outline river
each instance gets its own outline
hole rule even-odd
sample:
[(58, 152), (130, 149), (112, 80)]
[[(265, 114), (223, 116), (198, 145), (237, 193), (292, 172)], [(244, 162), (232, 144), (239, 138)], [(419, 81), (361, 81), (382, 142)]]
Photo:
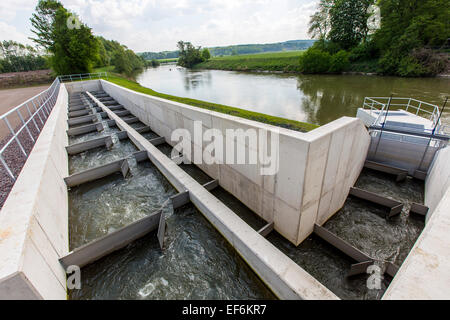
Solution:
[[(222, 104), (294, 120), (322, 125), (344, 116), (355, 116), (358, 107), (362, 106), (364, 97), (383, 97), (393, 95), (397, 97), (411, 97), (441, 106), (446, 96), (450, 96), (450, 78), (406, 78), (356, 75), (295, 75), (241, 72), (216, 70), (190, 70), (171, 64), (148, 68), (136, 78), (141, 85), (162, 93), (191, 98)], [(445, 122), (450, 123), (450, 105), (444, 114)]]

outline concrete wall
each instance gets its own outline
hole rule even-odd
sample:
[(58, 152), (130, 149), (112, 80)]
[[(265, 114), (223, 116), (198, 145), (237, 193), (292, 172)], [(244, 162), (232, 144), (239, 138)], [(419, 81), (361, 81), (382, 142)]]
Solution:
[(428, 174), (425, 184), (425, 204), (430, 208), (429, 213), (427, 216), (427, 221), (432, 214), (441, 200), (443, 199), (444, 195), (450, 186), (450, 147), (446, 147), (446, 148), (439, 150), (435, 157), (433, 161), (432, 166)]
[(450, 146), (438, 152), (427, 177), (425, 188), (425, 203), (430, 209), (427, 215), (427, 221), (424, 229), (382, 299), (396, 300), (401, 299), (443, 299), (448, 300), (450, 296), (450, 202)]
[(69, 95), (73, 93), (79, 92), (90, 91), (97, 91), (102, 89), (101, 84), (99, 80), (89, 80), (87, 81), (82, 81), (70, 82), (64, 83), (65, 86)]
[[(164, 137), (169, 144), (177, 144), (171, 141), (172, 130), (185, 127), (193, 135), (194, 120), (202, 120), (203, 129), (214, 128), (218, 129), (225, 135), (225, 130), (239, 128), (246, 130), (250, 128), (260, 129), (279, 133), (279, 172), (271, 176), (260, 176), (260, 164), (255, 165), (205, 164), (198, 166), (215, 179), (219, 180), (220, 185), (268, 222), (274, 221), (275, 229), (295, 245), (301, 243), (313, 230), (314, 223), (322, 224), (341, 208), (348, 194), (349, 189), (355, 182), (359, 175), (365, 160), (370, 138), (362, 122), (355, 118), (343, 117), (308, 133), (302, 133), (224, 114), (182, 104), (135, 92), (101, 79), (103, 89), (158, 134)], [(204, 150), (205, 145), (197, 145), (194, 141), (190, 141), (192, 149)], [(245, 147), (247, 152), (249, 148), (246, 143)]]
[(65, 149), (67, 142), (67, 114), (68, 92), (62, 84), (57, 102), (0, 213), (0, 299), (66, 299), (66, 279), (65, 272), (59, 264), (58, 258), (68, 252), (68, 202), (67, 189), (63, 179), (68, 175), (67, 155)]

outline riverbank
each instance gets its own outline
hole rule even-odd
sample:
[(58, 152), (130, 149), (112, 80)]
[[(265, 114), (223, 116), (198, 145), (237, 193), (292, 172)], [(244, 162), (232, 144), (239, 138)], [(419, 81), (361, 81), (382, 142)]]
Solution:
[(299, 73), (299, 59), (304, 51), (287, 51), (285, 52), (266, 53), (256, 54), (242, 55), (218, 57), (214, 57), (207, 61), (201, 63), (194, 66), (193, 69), (210, 69), (236, 71), (268, 71), (288, 73)]
[(320, 126), (314, 124), (292, 120), (251, 111), (225, 105), (213, 103), (205, 101), (171, 95), (158, 92), (146, 87), (141, 86), (140, 84), (119, 74), (114, 74), (108, 73), (108, 81), (127, 88), (134, 91), (146, 94), (189, 105), (206, 109), (231, 115), (268, 124), (285, 128), (302, 132), (308, 132)]

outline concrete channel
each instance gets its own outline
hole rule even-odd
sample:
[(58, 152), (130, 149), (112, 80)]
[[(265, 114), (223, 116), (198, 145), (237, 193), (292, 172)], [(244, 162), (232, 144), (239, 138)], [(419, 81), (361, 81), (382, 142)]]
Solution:
[[(20, 197), (14, 189), (26, 188), (26, 181), (41, 170), (39, 188), (28, 194), (29, 210), (25, 205), (23, 219), (32, 216), (31, 223), (20, 228), (28, 234), (12, 240), (3, 231), (12, 232), (19, 220), (0, 218), (4, 241), (0, 242), (0, 252), (10, 252), (16, 242), (24, 244), (14, 258), (0, 265), (0, 298), (6, 297), (14, 287), (21, 287), (14, 294), (20, 298), (66, 299), (65, 266), (78, 264), (92, 287), (98, 270), (123, 259), (133, 262), (131, 253), (141, 255), (139, 248), (147, 246), (146, 254), (159, 259), (176, 254), (173, 247), (178, 245), (171, 232), (179, 226), (173, 221), (186, 219), (196, 212), (206, 220), (197, 226), (208, 229), (213, 242), (223, 238), (231, 270), (237, 268), (246, 276), (236, 282), (230, 281), (230, 288), (211, 293), (202, 298), (230, 298), (331, 299), (346, 298), (305, 261), (296, 259), (308, 251), (309, 243), (314, 242), (313, 255), (320, 256), (326, 251), (323, 241), (329, 242), (354, 261), (349, 266), (349, 277), (364, 273), (368, 266), (381, 258), (345, 239), (346, 234), (333, 229), (342, 214), (334, 216), (343, 206), (345, 212), (350, 195), (388, 208), (384, 221), (400, 214), (404, 220), (404, 203), (359, 188), (357, 182), (364, 165), (370, 170), (378, 169), (394, 177), (397, 183), (406, 179), (404, 172), (365, 162), (370, 140), (361, 120), (344, 117), (309, 133), (299, 133), (136, 93), (103, 80), (68, 83), (61, 87), (58, 102), (46, 127), (47, 131), (35, 149), (46, 153), (41, 161), (24, 170), (23, 178), (18, 180), (2, 212), (8, 212)], [(196, 120), (203, 120), (203, 125), (224, 131), (228, 128), (257, 128), (279, 136), (279, 170), (274, 176), (260, 176), (257, 170), (262, 165), (186, 165), (181, 162), (187, 155), (170, 156), (175, 142), (171, 140), (171, 131), (181, 127), (193, 132)], [(396, 278), (405, 279), (404, 269), (387, 260), (384, 271), (394, 280), (395, 290), (387, 283), (386, 299), (406, 288), (398, 287)], [(176, 294), (168, 289), (155, 289), (155, 281), (144, 284), (138, 294), (145, 297), (177, 298)], [(101, 295), (95, 290), (70, 294), (73, 299), (112, 297), (117, 288), (109, 287), (112, 292)], [(24, 260), (38, 255), (49, 269), (51, 277), (39, 266), (36, 271), (25, 265)], [(97, 218), (89, 214), (99, 201), (105, 201), (110, 210), (100, 210)], [(445, 195), (434, 199), (430, 207), (427, 220), (444, 199)], [(239, 297), (239, 282), (245, 282), (249, 288), (258, 288)], [(419, 203), (408, 205), (412, 211), (423, 211), (425, 207)], [(57, 186), (57, 198), (41, 207)], [(135, 195), (137, 185), (146, 186), (138, 194), (139, 199), (125, 200)], [(167, 275), (158, 278), (160, 288), (167, 287)], [(204, 146), (190, 140), (192, 150), (199, 148), (204, 152)], [(422, 227), (418, 223), (411, 233), (417, 237)], [(203, 270), (204, 274), (216, 274), (221, 271)], [(54, 166), (56, 175), (47, 169), (49, 165)], [(52, 182), (55, 186), (46, 190), (45, 185)], [(408, 252), (416, 239), (410, 238)], [(6, 221), (12, 228), (3, 229)], [(248, 152), (249, 146), (244, 142), (243, 148)], [(334, 253), (338, 260), (347, 259)], [(193, 284), (185, 284), (189, 291)], [(36, 202), (38, 211), (32, 209)], [(49, 221), (56, 216), (56, 222)]]

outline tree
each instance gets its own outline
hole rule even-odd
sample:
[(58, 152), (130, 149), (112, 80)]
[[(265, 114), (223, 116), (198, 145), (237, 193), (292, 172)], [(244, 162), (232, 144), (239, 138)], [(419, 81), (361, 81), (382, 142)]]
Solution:
[(190, 68), (196, 64), (197, 64), (204, 61), (201, 50), (201, 46), (196, 48), (189, 42), (187, 42), (179, 41), (177, 45), (179, 49), (179, 54), (178, 65), (188, 68)]
[(24, 45), (20, 43), (11, 40), (7, 41), (5, 40), (0, 43), (0, 60), (2, 68), (0, 72), (18, 72), (25, 71), (38, 70), (45, 69), (47, 61), (45, 57), (35, 48), (29, 45)]
[(209, 50), (206, 48), (205, 47), (202, 51), (202, 57), (204, 61), (206, 61), (210, 59), (211, 57)]
[(330, 28), (330, 10), (333, 4), (333, 0), (320, 0), (318, 7), (318, 11), (316, 12), (310, 17), (308, 34), (313, 38), (326, 39)]
[(368, 27), (367, 22), (370, 15), (368, 11), (369, 7), (374, 3), (374, 0), (335, 0), (329, 12), (330, 16), (330, 31), (328, 35), (329, 39), (330, 40), (340, 45), (344, 49), (350, 49), (358, 45), (361, 41), (366, 40), (367, 34), (369, 30)]
[(46, 49), (52, 54), (50, 61), (52, 69), (58, 74), (84, 73), (91, 72), (93, 67), (98, 60), (98, 42), (92, 34), (91, 29), (81, 22), (75, 28), (68, 28), (68, 21), (73, 15), (65, 9), (61, 3), (55, 0), (39, 0), (36, 11), (30, 20), (34, 29), (32, 31), (38, 38), (32, 38), (32, 40)]
[(379, 0), (381, 15), (381, 28), (374, 34), (374, 40), (382, 55), (379, 64), (381, 73), (408, 76), (415, 76), (434, 75), (444, 71), (448, 62), (448, 55), (439, 52), (441, 47), (445, 45), (450, 37), (450, 26), (448, 22), (450, 17), (450, 8), (447, 0)]

